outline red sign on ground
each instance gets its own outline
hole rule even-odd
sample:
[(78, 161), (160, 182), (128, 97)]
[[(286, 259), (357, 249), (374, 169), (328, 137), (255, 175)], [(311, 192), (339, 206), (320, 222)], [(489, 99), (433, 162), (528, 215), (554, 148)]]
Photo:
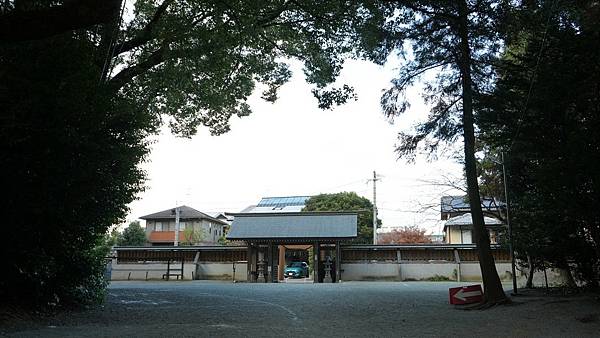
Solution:
[(459, 305), (464, 304), (468, 304), (480, 302), (483, 300), (483, 293), (481, 285), (472, 285), (468, 286), (450, 288), (449, 291), (450, 304)]

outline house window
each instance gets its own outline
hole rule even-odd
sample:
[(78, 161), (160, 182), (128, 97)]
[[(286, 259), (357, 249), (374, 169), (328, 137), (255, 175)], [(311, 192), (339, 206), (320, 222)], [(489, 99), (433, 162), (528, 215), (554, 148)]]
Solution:
[(163, 227), (162, 222), (156, 222), (155, 225), (155, 231), (163, 231)]
[(182, 222), (178, 223), (180, 224), (180, 230), (185, 230), (186, 228), (186, 222)]
[(472, 234), (471, 230), (463, 230), (465, 229), (461, 230), (461, 244), (472, 244)]

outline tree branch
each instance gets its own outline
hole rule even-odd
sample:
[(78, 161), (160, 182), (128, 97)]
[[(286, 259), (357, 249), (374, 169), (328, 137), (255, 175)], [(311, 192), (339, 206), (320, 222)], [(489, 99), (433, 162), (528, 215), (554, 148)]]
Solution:
[(399, 90), (404, 90), (407, 85), (415, 78), (424, 73), (430, 70), (446, 65), (452, 62), (446, 59), (439, 62), (432, 64), (424, 65), (415, 69), (411, 72), (406, 74), (400, 78), (399, 85), (394, 86)]
[(135, 48), (140, 46), (149, 41), (153, 38), (153, 31), (162, 16), (166, 11), (168, 7), (174, 0), (164, 0), (158, 7), (152, 18), (144, 28), (140, 34), (130, 40), (118, 44), (114, 47), (118, 54), (120, 54), (131, 50)]
[(118, 73), (112, 78), (108, 81), (107, 86), (116, 92), (131, 80), (135, 77), (141, 74), (155, 66), (161, 63), (165, 60), (165, 54), (168, 50), (168, 46), (164, 45), (162, 47), (155, 51), (145, 60), (135, 65), (126, 68), (122, 70)]
[[(449, 21), (455, 21), (459, 20), (457, 15), (452, 15), (447, 13), (437, 12), (434, 10), (428, 10), (423, 7), (422, 7), (417, 4), (411, 3), (411, 1), (400, 1), (400, 5), (405, 7), (408, 8), (414, 12), (418, 12), (425, 15), (430, 16), (439, 17), (447, 19)], [(393, 0), (390, 2), (398, 2), (397, 0)]]

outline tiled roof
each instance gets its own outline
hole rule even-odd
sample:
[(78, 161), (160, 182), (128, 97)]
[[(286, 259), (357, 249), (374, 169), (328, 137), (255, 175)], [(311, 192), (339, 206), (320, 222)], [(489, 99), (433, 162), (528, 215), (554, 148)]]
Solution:
[[(441, 199), (441, 212), (470, 212), (470, 207), (467, 196), (442, 196)], [(499, 209), (499, 207), (503, 206), (503, 202), (498, 201), (492, 198), (482, 198), (481, 203), (483, 210), (495, 211)]]
[(357, 213), (348, 212), (338, 213), (327, 212), (321, 213), (295, 212), (297, 213), (263, 213), (235, 214), (234, 220), (227, 238), (235, 240), (252, 239), (298, 239), (305, 238), (309, 239), (330, 238), (353, 238), (357, 236)]
[[(471, 225), (473, 224), (472, 217), (471, 213), (467, 213), (462, 215), (450, 218), (447, 222), (446, 220), (445, 226), (454, 225)], [(501, 221), (495, 218), (489, 217), (484, 217), (484, 222), (486, 226), (490, 226), (501, 225), (502, 223)]]
[[(206, 214), (188, 206), (183, 205), (179, 207), (180, 213), (180, 219), (207, 219), (211, 221), (220, 223), (226, 225), (227, 223)], [(158, 220), (175, 219), (175, 208), (165, 210), (151, 214), (140, 217), (140, 219), (147, 220), (151, 220), (156, 219)]]

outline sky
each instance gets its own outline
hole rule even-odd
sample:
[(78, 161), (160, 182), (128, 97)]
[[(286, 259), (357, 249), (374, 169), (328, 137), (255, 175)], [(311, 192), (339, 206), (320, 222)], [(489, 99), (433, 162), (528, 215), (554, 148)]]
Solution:
[(399, 131), (409, 131), (414, 123), (425, 118), (428, 112), (417, 87), (408, 91), (411, 108), (391, 125), (381, 112), (380, 99), (383, 90), (389, 87), (400, 63), (391, 61), (382, 67), (365, 61), (347, 60), (337, 83), (354, 86), (358, 99), (331, 110), (320, 110), (311, 92), (312, 87), (305, 82), (300, 62), (289, 61), (294, 75), (290, 81), (280, 88), (278, 101), (273, 104), (260, 99), (260, 86), (248, 101), (253, 111), (250, 116), (231, 119), (231, 131), (221, 136), (211, 136), (205, 127), (189, 140), (171, 135), (167, 127), (155, 138), (148, 161), (140, 166), (147, 172), (146, 190), (131, 204), (127, 222), (135, 220), (141, 216), (184, 204), (204, 212), (238, 212), (250, 205), (258, 203), (261, 197), (309, 195), (351, 191), (372, 200), (374, 187), (368, 181), (375, 170), (382, 180), (377, 182), (377, 205), (384, 232), (399, 226), (417, 225), (426, 229), (431, 233), (441, 233), (439, 200), (442, 195), (463, 193), (440, 182), (462, 178), (462, 166), (448, 154), (432, 162), (421, 156), (413, 163), (407, 163), (394, 152)]

